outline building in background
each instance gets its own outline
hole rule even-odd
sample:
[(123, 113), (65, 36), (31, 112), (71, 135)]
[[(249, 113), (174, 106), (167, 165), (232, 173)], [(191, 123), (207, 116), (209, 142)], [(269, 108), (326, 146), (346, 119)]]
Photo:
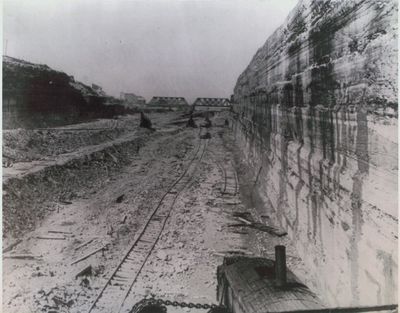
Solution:
[(137, 95), (133, 93), (127, 93), (121, 92), (121, 93), (120, 97), (123, 102), (125, 105), (126, 106), (144, 106), (146, 103), (146, 99), (141, 96)]
[(148, 104), (148, 106), (155, 107), (168, 108), (171, 110), (182, 110), (188, 108), (189, 106), (188, 102), (182, 97), (153, 97)]

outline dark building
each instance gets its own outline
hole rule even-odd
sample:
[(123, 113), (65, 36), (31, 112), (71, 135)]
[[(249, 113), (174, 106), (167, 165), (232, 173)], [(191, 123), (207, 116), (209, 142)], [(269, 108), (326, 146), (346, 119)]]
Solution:
[(181, 97), (153, 97), (148, 104), (148, 106), (159, 107), (168, 108), (172, 110), (179, 110), (187, 108), (189, 106), (185, 98)]
[(133, 93), (127, 93), (121, 92), (121, 96), (120, 97), (126, 106), (134, 106), (136, 105), (141, 106), (146, 104), (146, 100), (141, 96), (137, 95)]

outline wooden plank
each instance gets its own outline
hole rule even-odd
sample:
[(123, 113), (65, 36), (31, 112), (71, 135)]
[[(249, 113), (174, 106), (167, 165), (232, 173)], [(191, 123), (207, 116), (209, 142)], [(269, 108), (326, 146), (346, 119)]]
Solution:
[(17, 240), (13, 243), (8, 246), (9, 247), (4, 248), (2, 252), (4, 253), (2, 254), (9, 252), (20, 243), (22, 242), (22, 239), (19, 239)]
[(47, 240), (66, 240), (66, 238), (64, 237), (52, 237), (40, 236), (36, 236), (36, 239)]
[(89, 244), (94, 241), (95, 238), (93, 238), (80, 245), (74, 249), (76, 251), (85, 246)]
[(104, 247), (99, 248), (96, 250), (91, 252), (77, 260), (71, 263), (71, 265), (77, 264), (77, 263), (82, 261), (99, 252), (104, 250), (106, 247), (107, 246), (102, 246)]
[(19, 254), (21, 255), (13, 254), (9, 255), (3, 255), (3, 259), (17, 259), (32, 260), (39, 259), (39, 257), (37, 256), (26, 254)]

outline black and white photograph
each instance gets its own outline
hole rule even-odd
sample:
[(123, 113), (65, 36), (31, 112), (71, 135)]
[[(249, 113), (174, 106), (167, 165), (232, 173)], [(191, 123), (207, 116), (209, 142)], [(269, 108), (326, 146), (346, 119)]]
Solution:
[(2, 0), (2, 10), (2, 272), (1, 313), (327, 313), (398, 312), (398, 215), (399, 211), (398, 110), (398, 0)]

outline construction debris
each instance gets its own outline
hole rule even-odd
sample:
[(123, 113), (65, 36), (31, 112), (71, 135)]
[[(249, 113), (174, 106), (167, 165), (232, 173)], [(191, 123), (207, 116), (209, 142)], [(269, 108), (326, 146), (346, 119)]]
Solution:
[(76, 264), (84, 260), (97, 253), (101, 251), (104, 251), (107, 247), (107, 245), (106, 245), (102, 247), (95, 250), (96, 251), (91, 252), (88, 254), (73, 262), (70, 264), (72, 265)]
[(3, 254), (9, 252), (20, 243), (22, 242), (22, 239), (18, 239), (20, 240), (17, 240), (13, 243), (11, 244), (1, 252), (3, 252)]
[(92, 242), (93, 242), (94, 238), (93, 238), (88, 241), (82, 244), (75, 248), (75, 252), (76, 251), (89, 244)]
[(122, 218), (121, 224), (125, 224), (125, 223), (127, 219), (127, 215), (124, 215), (123, 220)]
[(91, 276), (93, 272), (92, 266), (90, 265), (86, 267), (80, 271), (75, 275), (75, 279), (76, 279), (81, 276)]
[(40, 257), (32, 255), (26, 254), (13, 254), (11, 255), (3, 255), (3, 259), (15, 259), (32, 260), (39, 259)]
[(67, 301), (69, 302), (65, 302), (64, 300), (57, 296), (55, 296), (51, 299), (54, 301), (55, 305), (59, 307), (60, 306), (64, 306), (71, 307), (74, 303), (74, 301), (72, 300)]
[(186, 127), (197, 128), (197, 126), (194, 120), (193, 121), (193, 116), (191, 115), (186, 125)]
[(108, 225), (107, 232), (106, 234), (110, 236), (112, 236), (114, 232), (114, 229), (112, 225)]
[(63, 234), (73, 234), (71, 232), (63, 231), (59, 231), (49, 230), (48, 233)]
[(34, 237), (37, 239), (48, 240), (66, 240), (66, 238), (64, 237), (51, 237), (39, 236)]
[(123, 200), (125, 195), (124, 194), (120, 196), (116, 199), (117, 204), (118, 203), (121, 203)]
[(140, 114), (140, 125), (139, 125), (140, 127), (149, 129), (154, 130), (152, 127), (152, 124), (150, 119), (142, 112)]
[(69, 205), (73, 203), (71, 201), (59, 200), (60, 203), (65, 205)]
[(287, 232), (283, 230), (257, 222), (250, 222), (242, 218), (237, 218), (242, 221), (243, 221), (243, 223), (235, 224), (231, 224), (227, 226), (230, 227), (248, 227), (261, 231), (269, 233), (276, 236), (281, 237), (287, 235)]
[(237, 219), (243, 222), (248, 225), (251, 225), (252, 223), (252, 222), (248, 220), (241, 217), (237, 217)]
[(211, 139), (211, 135), (208, 131), (206, 134), (200, 136), (200, 139)]

